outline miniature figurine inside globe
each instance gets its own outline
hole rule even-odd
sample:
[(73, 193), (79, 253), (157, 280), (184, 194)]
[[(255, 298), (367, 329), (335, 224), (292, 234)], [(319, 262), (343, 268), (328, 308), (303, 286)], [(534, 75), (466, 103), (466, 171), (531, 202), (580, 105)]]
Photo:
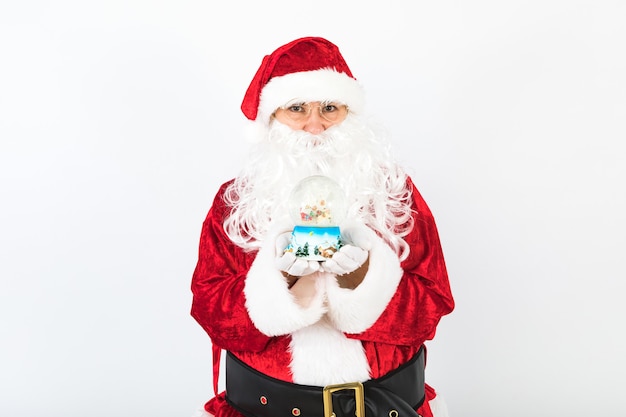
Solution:
[(342, 245), (339, 225), (347, 215), (347, 201), (342, 189), (335, 181), (325, 176), (310, 176), (299, 182), (291, 193), (288, 202), (289, 212), (296, 225), (293, 230), (290, 243), (284, 251), (289, 252), (294, 252), (297, 257), (313, 260), (323, 261), (331, 257)]

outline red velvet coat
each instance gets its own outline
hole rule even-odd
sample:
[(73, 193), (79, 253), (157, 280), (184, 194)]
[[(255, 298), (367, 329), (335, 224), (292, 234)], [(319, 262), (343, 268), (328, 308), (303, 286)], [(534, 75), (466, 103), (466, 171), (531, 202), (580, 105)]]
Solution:
[[(199, 257), (192, 281), (193, 302), (192, 315), (208, 334), (214, 345), (214, 356), (221, 349), (230, 351), (254, 368), (275, 378), (293, 382), (290, 348), (291, 334), (274, 335), (268, 330), (261, 331), (257, 325), (265, 318), (254, 321), (251, 317), (253, 310), (250, 299), (253, 290), (246, 288), (247, 277), (259, 252), (245, 252), (229, 239), (223, 229), (223, 222), (229, 211), (222, 198), (227, 183), (219, 191), (203, 224), (199, 248)], [(359, 340), (365, 353), (371, 379), (382, 376), (409, 360), (426, 341), (433, 338), (440, 318), (452, 311), (454, 305), (435, 222), (428, 207), (409, 179), (413, 195), (414, 229), (405, 238), (411, 249), (408, 258), (398, 265), (399, 274), (389, 297), (367, 328), (345, 327), (359, 332), (342, 331), (345, 338)], [(242, 417), (225, 402), (222, 393), (207, 403), (205, 409), (218, 417)], [(425, 417), (432, 416), (427, 402), (436, 396), (433, 388), (426, 386), (426, 402), (418, 411)], [(383, 261), (383, 267), (375, 270), (380, 274), (390, 270)], [(217, 388), (217, 373), (213, 384)], [(306, 320), (319, 320), (314, 317)]]

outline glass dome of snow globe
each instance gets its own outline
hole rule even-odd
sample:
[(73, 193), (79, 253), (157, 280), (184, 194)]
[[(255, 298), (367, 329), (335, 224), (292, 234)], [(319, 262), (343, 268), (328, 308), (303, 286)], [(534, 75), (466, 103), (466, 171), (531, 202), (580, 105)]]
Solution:
[(323, 261), (331, 257), (342, 246), (339, 225), (345, 218), (347, 213), (347, 199), (341, 187), (329, 177), (316, 175), (308, 177), (299, 182), (291, 193), (287, 202), (289, 213), (296, 225), (293, 230), (290, 243), (286, 250), (294, 252), (296, 256), (310, 260)]

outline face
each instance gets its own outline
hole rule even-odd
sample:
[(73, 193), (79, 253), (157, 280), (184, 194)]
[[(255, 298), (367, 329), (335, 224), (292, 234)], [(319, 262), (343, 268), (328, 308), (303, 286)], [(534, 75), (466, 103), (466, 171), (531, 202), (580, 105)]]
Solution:
[(332, 126), (339, 124), (346, 118), (348, 111), (348, 107), (343, 104), (331, 102), (321, 102), (298, 103), (292, 104), (288, 106), (279, 108), (275, 111), (273, 116), (280, 122), (294, 130), (301, 130), (316, 135), (321, 133)]

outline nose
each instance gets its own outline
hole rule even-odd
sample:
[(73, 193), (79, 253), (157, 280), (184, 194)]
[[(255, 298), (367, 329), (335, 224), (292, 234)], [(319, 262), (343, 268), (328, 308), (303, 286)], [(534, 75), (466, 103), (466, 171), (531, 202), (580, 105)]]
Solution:
[(319, 134), (326, 130), (329, 126), (329, 124), (326, 120), (322, 118), (318, 110), (319, 109), (313, 109), (311, 112), (302, 129), (303, 130), (314, 135)]

